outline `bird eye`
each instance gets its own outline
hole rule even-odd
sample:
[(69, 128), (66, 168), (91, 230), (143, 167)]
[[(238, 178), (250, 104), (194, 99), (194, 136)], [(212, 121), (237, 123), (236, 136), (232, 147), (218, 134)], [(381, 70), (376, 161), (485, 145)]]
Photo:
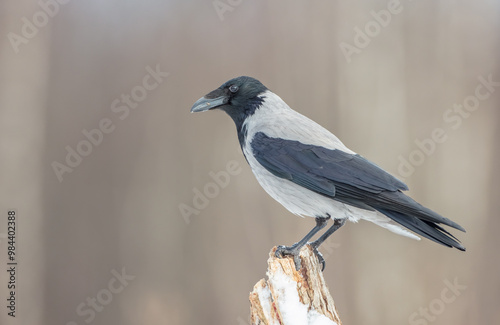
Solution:
[(239, 87), (235, 85), (231, 85), (229, 88), (230, 92), (232, 93), (236, 93), (238, 91)]

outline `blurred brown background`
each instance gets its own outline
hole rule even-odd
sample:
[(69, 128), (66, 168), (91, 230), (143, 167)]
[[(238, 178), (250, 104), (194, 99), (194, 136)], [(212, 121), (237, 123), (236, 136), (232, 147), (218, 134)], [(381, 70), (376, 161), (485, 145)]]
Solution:
[[(6, 210), (16, 208), (19, 215), (18, 315), (14, 320), (6, 315), (7, 272), (0, 272), (0, 324), (247, 324), (249, 311), (248, 294), (256, 282), (265, 275), (267, 254), (274, 245), (294, 243), (313, 226), (314, 220), (295, 217), (264, 193), (254, 178), (240, 151), (232, 120), (220, 112), (192, 115), (188, 112), (194, 101), (229, 79), (243, 74), (256, 77), (294, 108), (333, 131), (347, 146), (407, 181), (413, 198), (465, 226), (468, 234), (456, 233), (468, 249), (465, 254), (424, 240), (419, 242), (398, 236), (367, 222), (347, 225), (322, 248), (327, 257), (326, 278), (344, 324), (500, 324), (499, 193), (500, 86), (482, 87), (477, 100), (480, 77), (500, 82), (500, 28), (500, 4), (496, 1), (401, 1), (399, 5), (385, 1), (332, 2), (248, 1), (71, 1), (65, 4), (45, 0), (45, 10), (37, 2), (0, 1), (0, 187), (0, 257), (4, 269), (6, 250)], [(112, 123), (90, 149), (81, 143), (80, 150), (89, 154), (70, 172), (66, 168), (61, 183), (53, 169), (54, 162), (66, 165), (67, 145), (74, 150), (99, 123)], [(239, 167), (225, 188), (211, 187), (213, 198), (197, 200), (197, 213), (184, 218), (180, 210), (194, 207), (195, 192), (214, 182), (210, 174), (226, 170), (229, 161)], [(427, 145), (427, 155), (415, 143), (430, 138), (437, 127), (444, 130), (446, 141)], [(401, 159), (413, 160), (411, 173), (402, 167)], [(347, 58), (340, 47), (354, 46), (359, 45)], [(449, 111), (465, 102), (471, 110)], [(124, 271), (129, 279), (113, 280)], [(160, 76), (145, 78), (158, 68)]]

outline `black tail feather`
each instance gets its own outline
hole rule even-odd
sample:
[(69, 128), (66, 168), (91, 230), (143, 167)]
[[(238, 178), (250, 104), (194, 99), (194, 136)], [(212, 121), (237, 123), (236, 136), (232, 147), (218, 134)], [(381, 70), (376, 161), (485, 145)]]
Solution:
[(394, 192), (386, 192), (382, 192), (377, 199), (377, 203), (369, 204), (378, 210), (377, 206), (386, 211), (397, 212), (400, 214), (413, 216), (419, 219), (435, 223), (443, 224), (464, 232), (466, 231), (463, 227), (451, 220), (442, 216), (428, 208), (421, 205), (410, 197), (399, 191)]
[(454, 239), (460, 242), (455, 236), (442, 227), (437, 224), (427, 221), (423, 221), (431, 226), (436, 228), (450, 236)]
[(398, 212), (380, 208), (375, 208), (380, 212), (396, 222), (416, 233), (435, 242), (448, 247), (454, 247), (462, 251), (466, 250), (464, 246), (460, 244), (457, 238), (451, 234), (438, 224), (434, 222), (426, 220), (422, 220), (417, 216), (415, 216)]

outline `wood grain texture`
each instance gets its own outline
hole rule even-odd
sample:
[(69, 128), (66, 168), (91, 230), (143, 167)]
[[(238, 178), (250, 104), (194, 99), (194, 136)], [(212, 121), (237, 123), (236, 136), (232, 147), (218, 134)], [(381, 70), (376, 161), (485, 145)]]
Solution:
[(297, 272), (292, 258), (275, 258), (276, 246), (271, 250), (268, 261), (267, 280), (263, 279), (257, 282), (250, 294), (251, 312), (251, 318), (252, 324), (279, 325), (304, 324), (333, 324), (342, 325), (332, 297), (325, 282), (318, 259), (307, 244), (300, 253), (302, 267)]

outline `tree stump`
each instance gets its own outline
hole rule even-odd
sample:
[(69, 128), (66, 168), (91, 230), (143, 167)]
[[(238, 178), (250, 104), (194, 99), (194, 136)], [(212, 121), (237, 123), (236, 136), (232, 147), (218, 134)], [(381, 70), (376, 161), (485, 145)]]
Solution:
[(251, 312), (251, 320), (254, 325), (282, 325), (331, 324), (342, 325), (337, 311), (324, 279), (318, 260), (309, 245), (305, 245), (300, 252), (301, 269), (297, 272), (292, 258), (275, 258), (276, 246), (272, 249), (269, 255), (267, 276), (268, 280), (262, 279), (255, 285), (253, 290), (250, 294)]

